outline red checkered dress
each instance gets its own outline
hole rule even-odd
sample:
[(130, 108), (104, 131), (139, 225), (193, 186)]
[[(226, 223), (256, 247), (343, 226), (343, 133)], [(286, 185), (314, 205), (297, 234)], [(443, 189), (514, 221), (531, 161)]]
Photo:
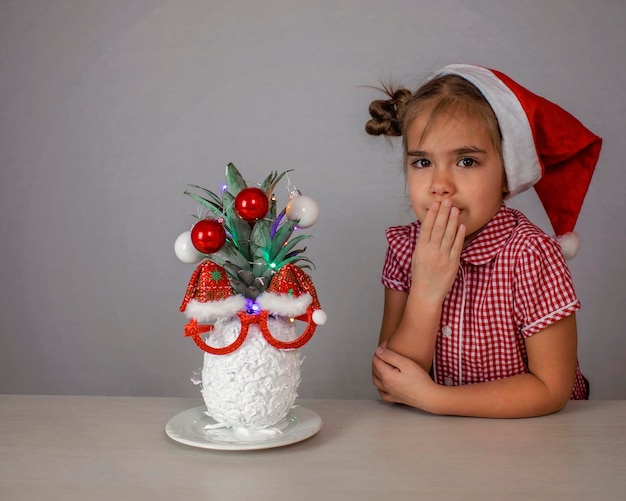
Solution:
[[(524, 339), (578, 310), (580, 303), (574, 291), (571, 276), (557, 242), (533, 224), (519, 211), (503, 206), (475, 239), (463, 250), (458, 275), (444, 301), (433, 363), (433, 377), (438, 384), (452, 385), (469, 384), (494, 380), (528, 372), (527, 356)], [(419, 231), (419, 221), (409, 225), (388, 228), (386, 232), (389, 245), (383, 270), (382, 282), (385, 287), (408, 293), (411, 285), (411, 262)], [(585, 380), (577, 364), (576, 377), (571, 399), (586, 399), (588, 395)]]

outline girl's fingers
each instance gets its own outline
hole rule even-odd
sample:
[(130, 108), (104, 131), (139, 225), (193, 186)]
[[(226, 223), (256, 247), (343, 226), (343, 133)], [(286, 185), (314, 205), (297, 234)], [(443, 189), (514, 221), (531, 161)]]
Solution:
[(459, 260), (464, 246), (465, 241), (466, 229), (465, 225), (461, 224), (458, 228), (452, 245), (450, 255), (455, 260)]
[(458, 223), (459, 213), (459, 209), (455, 207), (451, 207), (449, 210), (449, 214), (444, 231), (441, 242), (441, 246), (444, 248), (450, 248), (453, 246), (459, 227)]
[(442, 203), (435, 202), (428, 211), (420, 230), (420, 239), (423, 244), (434, 244), (445, 250), (451, 249), (457, 235), (459, 227), (458, 218), (459, 220), (459, 208), (453, 207), (450, 200), (444, 200)]
[(430, 240), (433, 226), (437, 217), (440, 204), (436, 202), (431, 205), (421, 225), (420, 233), (420, 237), (422, 241), (429, 242)]
[(441, 242), (445, 233), (446, 229), (448, 225), (451, 208), (452, 208), (450, 200), (445, 200), (440, 203), (432, 229), (430, 241)]

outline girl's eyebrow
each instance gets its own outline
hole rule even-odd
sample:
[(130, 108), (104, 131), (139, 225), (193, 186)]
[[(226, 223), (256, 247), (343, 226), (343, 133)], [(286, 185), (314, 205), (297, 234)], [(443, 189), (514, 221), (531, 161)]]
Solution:
[(461, 155), (473, 153), (482, 153), (486, 155), (487, 151), (481, 148), (474, 146), (465, 146), (465, 147), (454, 150), (454, 154)]
[[(467, 154), (478, 153), (486, 154), (488, 152), (483, 149), (476, 146), (465, 146), (451, 151), (454, 155), (459, 156)], [(406, 152), (407, 156), (420, 157), (426, 157), (429, 155), (428, 152), (420, 150), (411, 150)]]

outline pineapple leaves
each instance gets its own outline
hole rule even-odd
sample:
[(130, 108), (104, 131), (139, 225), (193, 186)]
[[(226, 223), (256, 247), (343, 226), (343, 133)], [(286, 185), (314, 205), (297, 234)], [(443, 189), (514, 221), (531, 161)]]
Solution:
[(268, 217), (273, 221), (277, 220), (276, 219), (276, 211), (277, 209), (276, 198), (272, 196), (270, 197), (269, 198), (269, 202)]
[(227, 229), (230, 234), (232, 239), (235, 244), (244, 255), (248, 255), (251, 230), (250, 224), (241, 219), (235, 212), (235, 197), (228, 191), (223, 194), (224, 200), (225, 214), (225, 221)]
[(287, 220), (281, 225), (277, 229), (273, 238), (270, 256), (276, 256), (280, 251), (291, 236), (294, 230), (297, 225), (297, 221), (291, 221)]
[(265, 249), (260, 248), (256, 248), (253, 253), (253, 258), (252, 271), (255, 276), (262, 276), (269, 267), (266, 257), (266, 253)]
[(207, 258), (224, 268), (235, 292), (253, 300), (267, 290), (275, 273), (286, 264), (297, 263), (302, 268), (312, 268), (312, 261), (303, 256), (307, 248), (298, 244), (312, 236), (300, 235), (293, 237), (298, 221), (292, 221), (285, 217), (285, 208), (278, 214), (276, 197), (274, 193), (278, 184), (291, 170), (280, 173), (272, 170), (259, 187), (268, 196), (269, 208), (264, 218), (254, 222), (248, 222), (237, 215), (235, 208), (235, 199), (240, 192), (249, 186), (233, 163), (229, 163), (225, 169), (226, 185), (222, 191), (217, 193), (193, 184), (184, 193), (206, 209), (223, 224), (226, 231), (226, 240), (222, 248)]
[(297, 256), (293, 256), (285, 259), (279, 264), (279, 268), (289, 263), (295, 263), (300, 261), (304, 261), (308, 263), (312, 266), (299, 266), (302, 268), (306, 268), (304, 267), (310, 268), (308, 269), (314, 268), (314, 264), (309, 258), (298, 255)]
[(264, 219), (258, 221), (254, 226), (251, 233), (250, 239), (251, 247), (259, 247), (264, 249), (268, 249), (271, 244), (271, 239), (269, 229), (271, 222), (268, 220)]
[(227, 188), (227, 192), (234, 197), (243, 189), (247, 187), (247, 185), (244, 179), (238, 170), (233, 163), (229, 163), (226, 168), (226, 173), (225, 173)]
[(218, 207), (220, 207), (223, 212), (223, 203), (221, 197), (220, 197), (213, 192), (207, 189), (197, 185), (193, 184), (188, 184), (188, 186), (198, 189), (202, 191), (208, 195)]
[[(311, 235), (300, 235), (285, 243), (278, 253), (274, 256), (271, 257), (272, 262), (279, 263), (288, 256), (290, 252), (295, 246), (299, 242), (305, 239), (311, 238)], [(303, 251), (304, 250), (300, 250), (296, 255)]]
[(224, 261), (221, 265), (226, 271), (230, 278), (233, 279), (239, 280), (239, 271), (241, 271), (241, 268), (240, 268), (229, 261), (225, 262)]
[(217, 204), (207, 199), (196, 194), (192, 193), (188, 191), (185, 191), (184, 194), (188, 195), (197, 202), (207, 208), (214, 214), (219, 217), (223, 217), (224, 216), (223, 212), (223, 208), (221, 204)]
[(272, 171), (268, 176), (262, 183), (261, 188), (268, 196), (271, 199), (275, 188), (279, 181), (289, 172), (293, 172), (293, 168), (292, 170), (288, 170), (283, 172), (279, 175), (276, 171)]
[(275, 188), (278, 183), (288, 171), (283, 172), (279, 175), (276, 171), (272, 171), (262, 183), (261, 188), (266, 194), (269, 200), (269, 204), (268, 217), (273, 220), (276, 220), (277, 210), (276, 197), (274, 196), (274, 192)]
[(214, 261), (222, 266), (226, 263), (231, 263), (241, 269), (251, 270), (251, 265), (247, 258), (239, 251), (233, 242), (227, 239), (223, 247), (217, 252), (210, 255), (210, 259)]
[(253, 257), (253, 274), (260, 277), (269, 265), (269, 253), (271, 248), (272, 240), (270, 234), (270, 229), (271, 221), (265, 219), (257, 222), (252, 230), (250, 238), (250, 251)]

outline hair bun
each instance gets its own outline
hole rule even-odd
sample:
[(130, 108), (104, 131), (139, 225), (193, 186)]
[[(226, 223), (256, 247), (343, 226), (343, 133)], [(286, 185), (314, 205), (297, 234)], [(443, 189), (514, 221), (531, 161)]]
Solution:
[(411, 92), (402, 88), (394, 90), (385, 86), (382, 90), (389, 96), (389, 99), (383, 100), (374, 100), (369, 106), (369, 113), (372, 118), (365, 124), (365, 129), (368, 134), (377, 136), (381, 135), (394, 136), (402, 136), (400, 120), (405, 103), (411, 97)]

